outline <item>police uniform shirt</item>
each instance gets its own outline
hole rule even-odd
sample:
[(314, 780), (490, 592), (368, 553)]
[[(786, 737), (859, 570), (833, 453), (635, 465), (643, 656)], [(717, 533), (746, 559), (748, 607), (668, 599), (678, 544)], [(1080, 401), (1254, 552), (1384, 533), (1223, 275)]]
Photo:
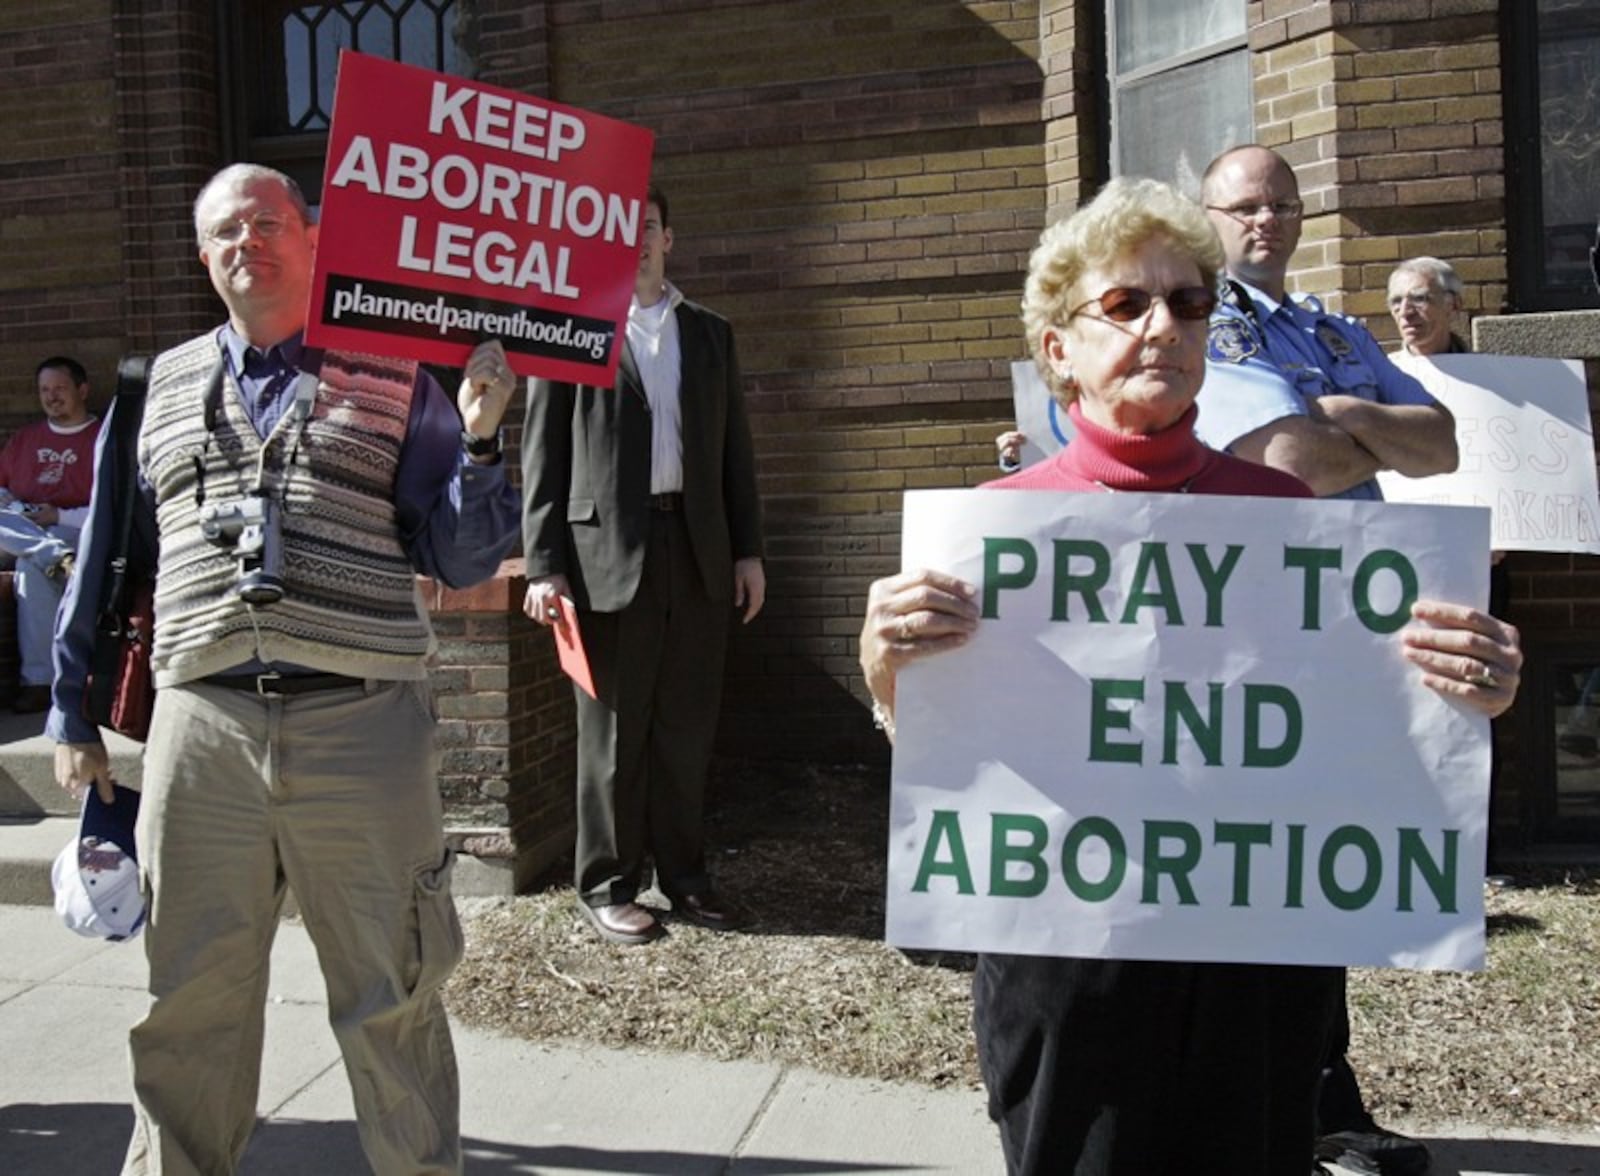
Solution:
[[(1284, 416), (1307, 415), (1307, 401), (1325, 394), (1349, 395), (1380, 404), (1434, 406), (1438, 404), (1419, 382), (1392, 364), (1364, 325), (1349, 316), (1327, 312), (1315, 296), (1293, 295), (1281, 304), (1247, 283), (1232, 282), (1248, 297), (1248, 304), (1236, 294), (1219, 302), (1210, 325), (1206, 377), (1200, 394), (1197, 433), (1210, 447), (1226, 450), (1242, 437)], [(1368, 480), (1334, 497), (1381, 500), (1376, 480)]]

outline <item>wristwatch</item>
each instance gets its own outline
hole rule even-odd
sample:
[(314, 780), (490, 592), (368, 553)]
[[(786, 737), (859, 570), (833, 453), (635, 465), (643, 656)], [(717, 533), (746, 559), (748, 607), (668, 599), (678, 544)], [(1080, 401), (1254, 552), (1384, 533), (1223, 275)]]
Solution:
[(499, 454), (501, 450), (501, 444), (500, 435), (498, 429), (492, 436), (485, 438), (477, 436), (464, 429), (461, 434), (462, 445), (467, 455), (471, 457), (491, 457)]

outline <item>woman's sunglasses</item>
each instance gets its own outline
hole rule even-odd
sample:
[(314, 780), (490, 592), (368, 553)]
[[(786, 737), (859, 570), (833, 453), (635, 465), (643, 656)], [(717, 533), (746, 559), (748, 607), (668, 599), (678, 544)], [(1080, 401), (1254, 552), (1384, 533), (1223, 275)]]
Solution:
[(1187, 321), (1207, 320), (1216, 306), (1217, 298), (1214, 290), (1201, 286), (1176, 288), (1161, 296), (1136, 287), (1112, 287), (1100, 295), (1085, 302), (1068, 314), (1068, 321), (1091, 305), (1099, 304), (1102, 317), (1114, 322), (1127, 323), (1140, 319), (1148, 312), (1157, 299), (1164, 301), (1174, 318)]

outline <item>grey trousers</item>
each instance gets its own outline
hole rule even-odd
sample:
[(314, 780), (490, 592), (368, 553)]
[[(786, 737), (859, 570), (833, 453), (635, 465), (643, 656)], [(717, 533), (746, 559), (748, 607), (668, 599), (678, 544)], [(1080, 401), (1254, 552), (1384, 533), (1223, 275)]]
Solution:
[(317, 951), (328, 994), (330, 1018), (350, 1079), (363, 1149), (378, 1176), (460, 1173), (458, 1077), (440, 987), (460, 958), (463, 940), (449, 891), (450, 856), (443, 846), (431, 696), (426, 682), (371, 682), (361, 687), (276, 699), (200, 683), (159, 691), (146, 755), (137, 840), (147, 893), (150, 1008), (129, 1038), (137, 1118), (124, 1176), (221, 1176), (236, 1170), (254, 1127), (271, 947), (286, 887), (292, 887)]

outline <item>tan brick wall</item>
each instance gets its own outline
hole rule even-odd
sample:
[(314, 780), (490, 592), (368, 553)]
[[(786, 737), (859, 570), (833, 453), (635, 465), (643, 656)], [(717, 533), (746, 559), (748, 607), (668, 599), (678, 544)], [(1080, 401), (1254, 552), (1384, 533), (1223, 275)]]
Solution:
[[(1046, 158), (1041, 119), (1040, 12), (1034, 3), (951, 4), (909, 0), (719, 4), (686, 0), (655, 6), (597, 6), (575, 0), (549, 5), (552, 97), (646, 125), (657, 133), (655, 175), (669, 192), (676, 243), (668, 271), (687, 293), (730, 317), (737, 333), (757, 446), (770, 544), (768, 609), (732, 646), (722, 742), (727, 751), (798, 756), (881, 755), (881, 743), (866, 721), (854, 649), (868, 581), (897, 567), (900, 496), (908, 487), (966, 485), (992, 475), (992, 436), (1009, 415), (1009, 362), (1022, 354), (1016, 307), (1026, 255), (1044, 219)], [(782, 54), (729, 52), (742, 44), (783, 45)]]
[(1258, 140), (1280, 151), (1295, 166), (1308, 207), (1303, 242), (1294, 262), (1293, 288), (1327, 295), (1333, 306), (1364, 317), (1380, 339), (1392, 342), (1396, 334), (1384, 307), (1387, 279), (1397, 261), (1426, 254), (1451, 262), (1464, 279), (1468, 312), (1498, 311), (1506, 294), (1503, 128), (1499, 63), (1499, 0), (1267, 0), (1249, 5)]
[(1045, 125), (1049, 220), (1053, 220), (1087, 201), (1098, 187), (1101, 155), (1100, 127), (1103, 120), (1097, 106), (1096, 81), (1100, 68), (1094, 46), (1101, 8), (1097, 0), (1044, 0), (1040, 5), (1040, 60), (1045, 79), (1042, 115)]

